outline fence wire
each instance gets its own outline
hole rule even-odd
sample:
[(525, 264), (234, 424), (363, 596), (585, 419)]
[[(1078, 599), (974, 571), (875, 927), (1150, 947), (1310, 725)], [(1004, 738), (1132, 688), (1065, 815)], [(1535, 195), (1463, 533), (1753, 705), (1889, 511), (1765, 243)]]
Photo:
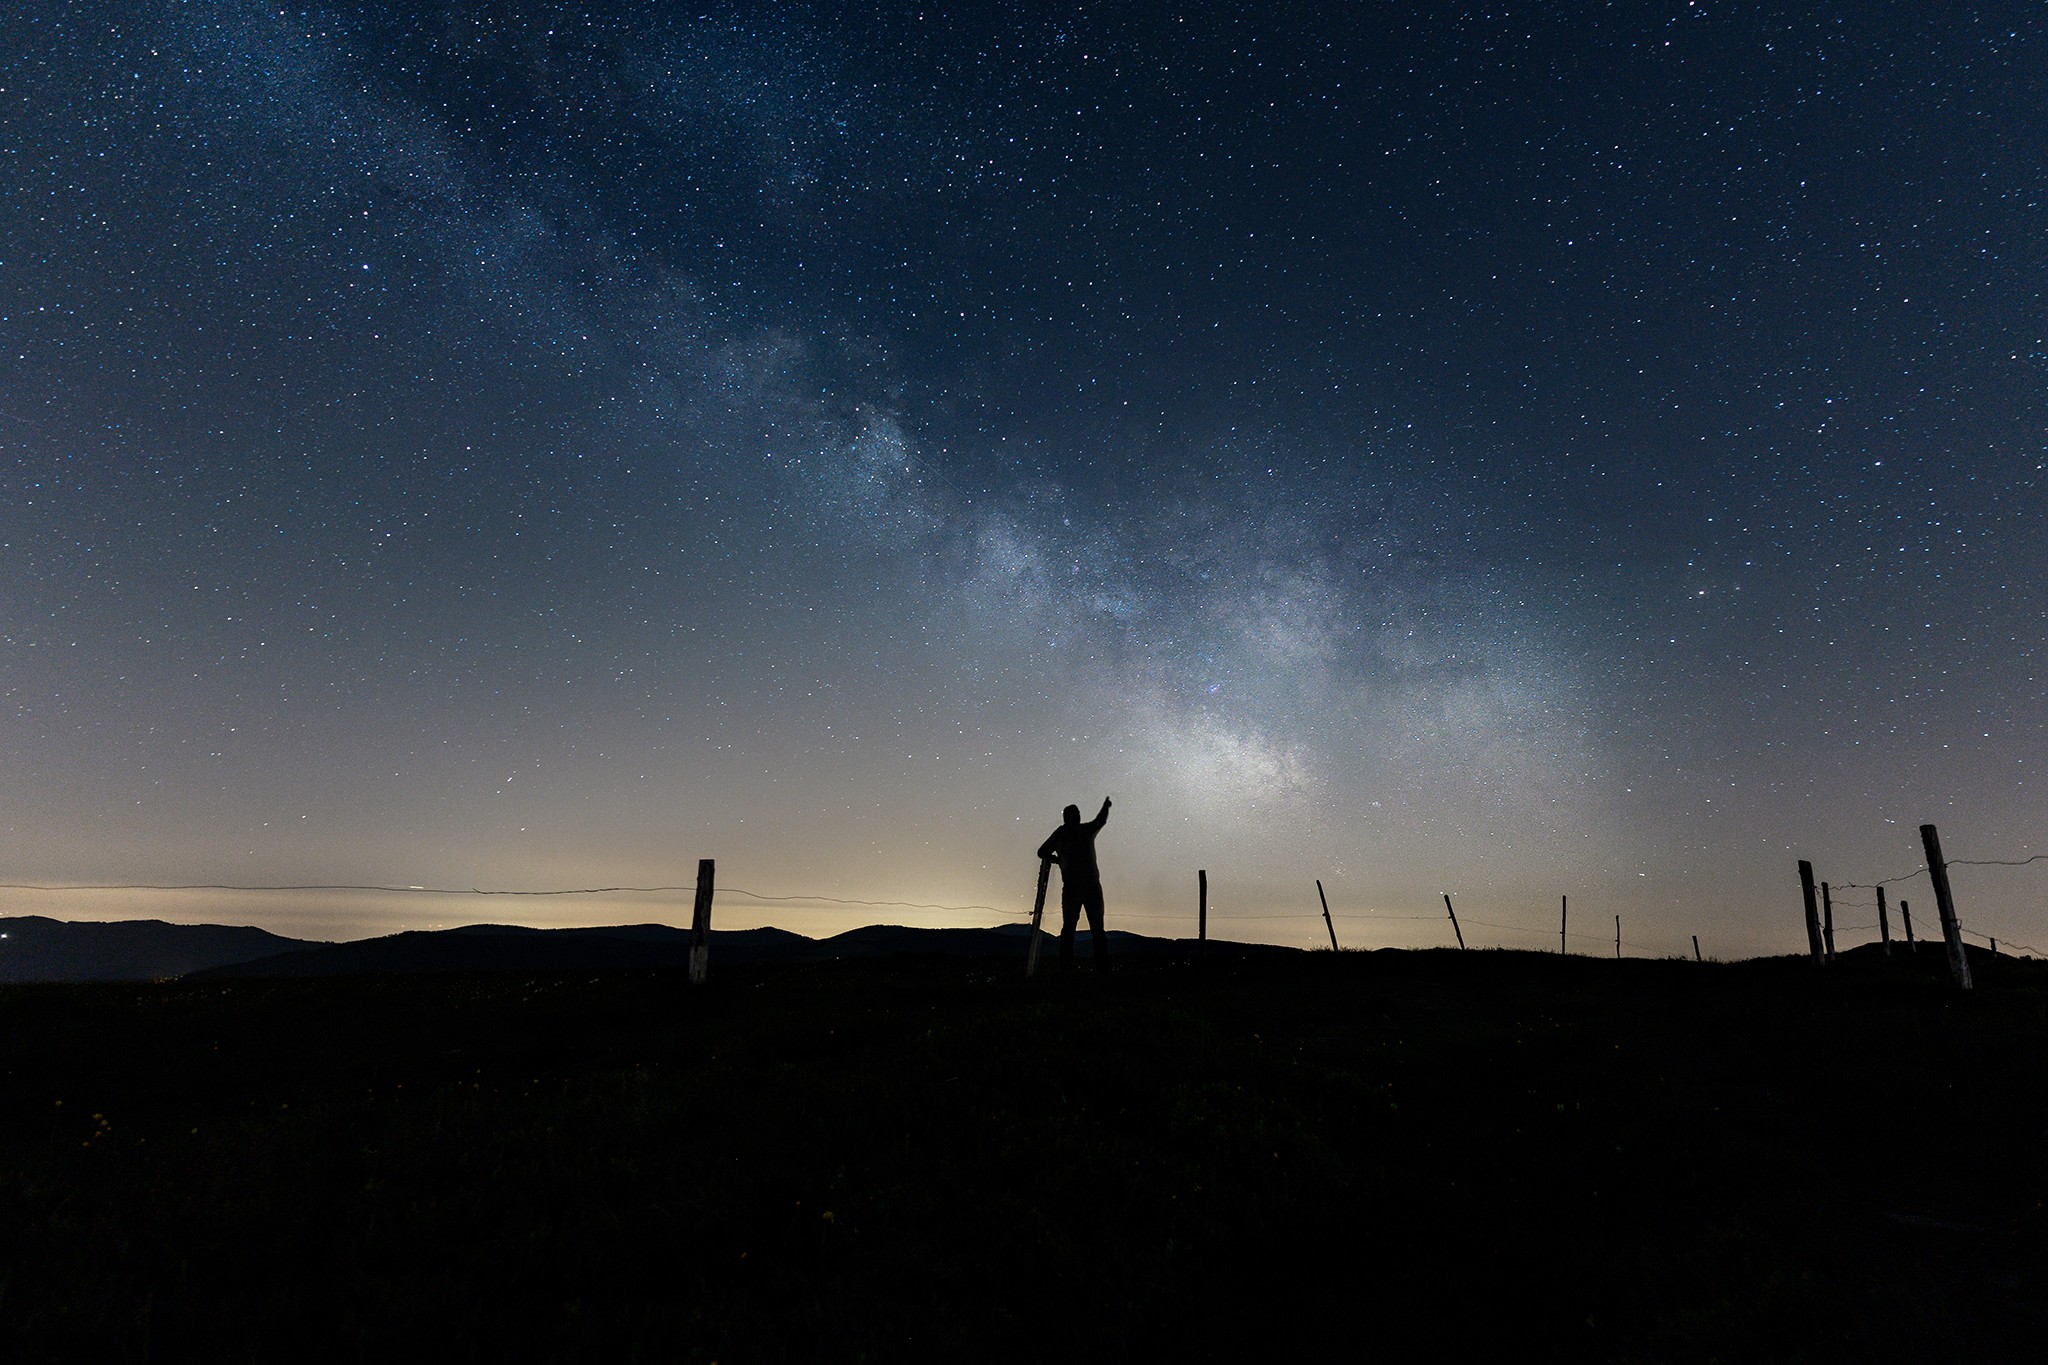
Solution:
[[(624, 885), (562, 888), (471, 888), (359, 883), (241, 884), (223, 883), (115, 883), (81, 884), (0, 883), (0, 889), (50, 893), (129, 891), (256, 893), (355, 893), (444, 897), (509, 897), (538, 898), (695, 893), (695, 882), (644, 886)], [(1029, 912), (981, 904), (956, 904), (856, 898), (808, 893), (770, 894), (727, 885), (716, 887), (716, 895), (743, 897), (763, 903), (833, 905), (983, 914), (1019, 919)], [(1456, 923), (1506, 933), (1551, 937), (1557, 933), (1563, 943), (1615, 945), (1615, 937), (1603, 933), (1486, 921), (1465, 917)], [(1213, 905), (1210, 913), (1221, 923), (1255, 920), (1317, 921), (1324, 913), (1318, 905), (1298, 911), (1234, 911)], [(1355, 927), (1376, 923), (1452, 923), (1448, 916), (1434, 914), (1384, 914), (1373, 911), (1336, 911), (1331, 916)], [(1833, 905), (1874, 910), (1877, 900), (1832, 896), (1836, 890), (1876, 889), (1928, 875), (1924, 864), (1909, 872), (1870, 883), (1829, 883)], [(1945, 866), (2023, 867), (2048, 861), (2048, 852), (2017, 859), (1946, 859)], [(2032, 956), (2048, 956), (2032, 945), (1971, 929), (1960, 932), (1994, 945), (2001, 941)], [(1124, 910), (1117, 918), (1130, 920), (1186, 922), (1186, 914)], [(1671, 955), (1666, 951), (1620, 937), (1620, 951), (1645, 956)], [(1836, 925), (1835, 935), (1871, 933), (1877, 924)]]

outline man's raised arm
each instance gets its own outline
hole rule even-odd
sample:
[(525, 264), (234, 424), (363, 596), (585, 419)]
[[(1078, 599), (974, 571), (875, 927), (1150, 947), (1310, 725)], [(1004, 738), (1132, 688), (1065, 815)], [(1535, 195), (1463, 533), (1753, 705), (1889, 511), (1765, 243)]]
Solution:
[(1112, 805), (1110, 798), (1106, 797), (1097, 815), (1090, 823), (1090, 829), (1099, 830), (1106, 822)]

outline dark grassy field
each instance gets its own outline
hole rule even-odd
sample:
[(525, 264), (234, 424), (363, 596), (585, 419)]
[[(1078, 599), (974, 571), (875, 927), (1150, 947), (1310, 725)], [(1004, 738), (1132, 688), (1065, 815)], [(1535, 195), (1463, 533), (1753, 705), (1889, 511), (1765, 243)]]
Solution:
[(1974, 997), (1895, 964), (1615, 962), (1490, 952), (1380, 953), (1191, 967), (1160, 962), (1026, 988), (1011, 964), (899, 961), (724, 970), (694, 993), (675, 975), (423, 977), (0, 990), (0, 1347), (10, 1358), (569, 1357), (650, 1360), (1463, 1357), (1700, 1361), (2035, 1359), (2048, 1335), (2048, 966), (1983, 961)]

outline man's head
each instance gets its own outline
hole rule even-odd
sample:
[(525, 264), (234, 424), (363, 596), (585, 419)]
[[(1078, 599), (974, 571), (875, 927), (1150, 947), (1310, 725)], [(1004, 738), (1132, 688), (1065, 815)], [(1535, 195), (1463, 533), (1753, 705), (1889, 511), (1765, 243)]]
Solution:
[(1078, 806), (1069, 804), (1063, 809), (1063, 822), (1068, 825), (1075, 825), (1080, 823), (1080, 812)]

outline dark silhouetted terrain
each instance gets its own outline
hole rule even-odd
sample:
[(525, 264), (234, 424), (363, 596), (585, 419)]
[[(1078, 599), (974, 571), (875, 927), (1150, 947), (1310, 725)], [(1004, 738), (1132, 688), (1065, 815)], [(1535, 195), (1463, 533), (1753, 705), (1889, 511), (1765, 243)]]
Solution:
[[(212, 977), (324, 976), (378, 973), (611, 970), (686, 966), (691, 931), (660, 925), (541, 929), (482, 924), (444, 931), (417, 931), (346, 943), (315, 946), (216, 968), (202, 974)], [(935, 929), (877, 925), (858, 928), (819, 941), (776, 928), (711, 931), (711, 961), (721, 966), (893, 957), (1014, 958), (1021, 961), (1028, 944), (1028, 926)], [(1119, 956), (1185, 955), (1187, 944), (1111, 931), (1112, 952)], [(1264, 945), (1211, 943), (1213, 956), (1284, 955), (1295, 950)], [(1056, 940), (1047, 934), (1041, 954), (1056, 957)], [(1084, 937), (1081, 953), (1085, 960), (1091, 950)]]
[(67, 922), (39, 916), (0, 917), (0, 982), (58, 982), (156, 980), (316, 946), (255, 928), (212, 925), (180, 925), (154, 920), (110, 922)]
[[(185, 975), (212, 977), (294, 977), (402, 973), (623, 970), (685, 966), (689, 956), (690, 930), (658, 924), (550, 929), (477, 924), (449, 930), (413, 931), (342, 943), (309, 943), (250, 928), (174, 925), (159, 921), (71, 922), (25, 916), (0, 922), (0, 982), (62, 982), (156, 980)], [(1028, 941), (1028, 927), (934, 929), (879, 925), (854, 929), (819, 941), (776, 928), (712, 931), (712, 960), (724, 966), (902, 956), (978, 958), (1023, 957)], [(1112, 930), (1112, 951), (1120, 957), (1183, 955), (1187, 944)], [(1269, 945), (1212, 942), (1208, 951), (1214, 957), (1268, 956), (1296, 951)], [(1042, 950), (1050, 961), (1057, 942), (1048, 934)], [(1087, 959), (1092, 951), (1084, 932), (1080, 952)]]
[(1192, 964), (1167, 955), (1025, 985), (1018, 958), (875, 957), (722, 965), (695, 991), (673, 970), (396, 974), (0, 988), (0, 1349), (10, 1359), (541, 1358), (687, 1360), (1116, 1360), (2033, 1361), (2047, 1333), (2048, 966), (1977, 955), (1979, 990), (1966, 998), (1943, 986), (1938, 952), (1886, 961), (1860, 949), (1824, 973), (1799, 960), (1704, 965), (1481, 952), (1296, 953)]

